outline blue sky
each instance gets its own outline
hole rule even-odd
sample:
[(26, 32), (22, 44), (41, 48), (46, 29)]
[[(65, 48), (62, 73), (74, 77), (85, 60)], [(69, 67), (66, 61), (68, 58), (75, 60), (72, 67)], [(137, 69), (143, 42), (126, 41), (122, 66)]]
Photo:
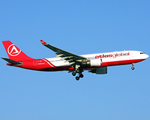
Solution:
[[(44, 40), (48, 43), (60, 48), (76, 54), (84, 54), (106, 52), (125, 50), (137, 50), (142, 51), (150, 55), (150, 0), (137, 0), (107, 0), (103, 1), (95, 0), (78, 0), (72, 1), (46, 0), (42, 1), (36, 0), (28, 0), (24, 1), (18, 0), (6, 0), (4, 1), (0, 1), (0, 40), (10, 40), (28, 55), (34, 58), (44, 58), (55, 57), (54, 53), (40, 44), (40, 39)], [(136, 120), (150, 120), (150, 78), (149, 69), (150, 63), (148, 59), (140, 63), (135, 64), (135, 70), (131, 71), (131, 65), (108, 67), (108, 75), (98, 75), (86, 72), (84, 72), (84, 78), (77, 81), (75, 79), (70, 73), (64, 72), (40, 72), (28, 70), (6, 66), (6, 62), (1, 59), (0, 92), (0, 120), (78, 120), (125, 120), (129, 119)], [(8, 57), (1, 42), (0, 47), (0, 57)]]

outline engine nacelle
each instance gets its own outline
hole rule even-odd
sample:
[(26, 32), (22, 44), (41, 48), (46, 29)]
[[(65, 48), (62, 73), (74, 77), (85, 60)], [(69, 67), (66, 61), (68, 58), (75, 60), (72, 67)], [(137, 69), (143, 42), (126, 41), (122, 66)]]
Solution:
[(102, 60), (100, 59), (91, 59), (90, 62), (90, 66), (101, 66), (102, 64)]
[(98, 74), (107, 74), (107, 67), (102, 67), (104, 68), (99, 68), (89, 71), (90, 72)]

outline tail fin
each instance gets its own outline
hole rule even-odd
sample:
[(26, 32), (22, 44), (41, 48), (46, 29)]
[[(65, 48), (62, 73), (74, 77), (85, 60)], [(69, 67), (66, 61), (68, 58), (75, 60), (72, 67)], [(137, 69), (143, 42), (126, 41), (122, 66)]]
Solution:
[(27, 60), (31, 60), (33, 59), (29, 57), (17, 47), (10, 41), (2, 41), (8, 55), (10, 59), (17, 61)]

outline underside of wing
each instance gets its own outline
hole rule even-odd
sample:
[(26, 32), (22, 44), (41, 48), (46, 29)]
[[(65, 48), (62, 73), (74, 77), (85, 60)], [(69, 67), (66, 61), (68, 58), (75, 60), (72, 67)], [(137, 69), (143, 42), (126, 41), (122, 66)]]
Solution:
[(72, 65), (77, 64), (86, 64), (87, 58), (74, 54), (66, 51), (58, 48), (46, 43), (45, 41), (41, 40), (41, 42), (42, 44), (56, 53), (57, 57), (60, 57), (68, 62)]

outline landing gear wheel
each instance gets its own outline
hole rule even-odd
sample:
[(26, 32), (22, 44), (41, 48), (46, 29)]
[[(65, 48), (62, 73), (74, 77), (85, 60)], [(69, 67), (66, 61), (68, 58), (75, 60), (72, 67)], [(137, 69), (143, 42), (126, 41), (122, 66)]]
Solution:
[(72, 75), (75, 76), (76, 74), (76, 72), (72, 72)]
[(131, 69), (134, 70), (136, 68), (132, 66)]
[(77, 75), (76, 78), (77, 82), (79, 79), (79, 77)]
[(79, 76), (79, 77), (83, 78), (85, 76), (81, 73)]
[(134, 70), (135, 69), (134, 64), (133, 62), (132, 65), (131, 69)]

